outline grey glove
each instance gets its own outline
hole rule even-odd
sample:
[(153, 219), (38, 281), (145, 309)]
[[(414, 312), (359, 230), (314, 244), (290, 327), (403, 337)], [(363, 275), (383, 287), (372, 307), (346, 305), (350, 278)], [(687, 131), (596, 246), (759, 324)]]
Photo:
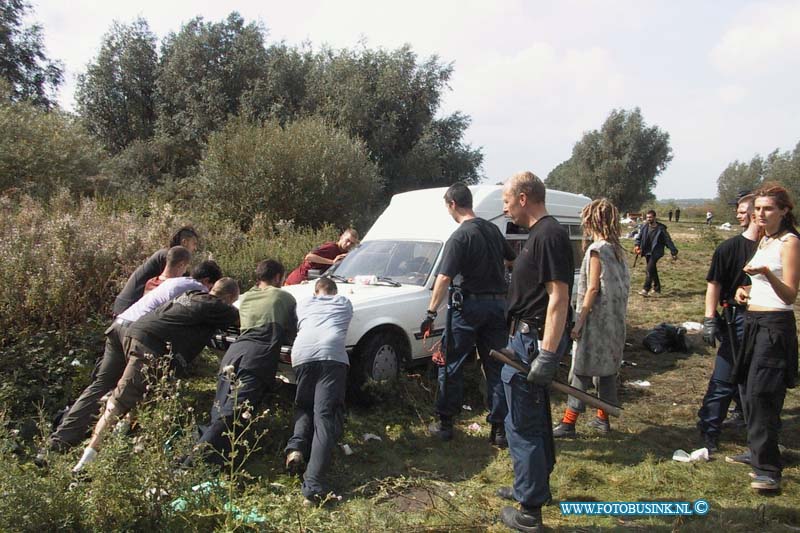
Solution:
[(703, 323), (703, 332), (702, 337), (704, 342), (712, 348), (716, 347), (717, 328), (718, 326), (716, 317), (705, 317)]
[(559, 366), (560, 358), (556, 353), (542, 349), (533, 361), (529, 372), (527, 376), (527, 381), (531, 382), (537, 385), (543, 386), (547, 386), (551, 383), (555, 376)]

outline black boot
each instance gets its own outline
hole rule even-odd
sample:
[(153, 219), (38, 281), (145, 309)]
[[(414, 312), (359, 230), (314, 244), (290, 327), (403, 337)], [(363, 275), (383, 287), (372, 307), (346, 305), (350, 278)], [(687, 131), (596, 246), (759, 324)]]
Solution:
[(504, 424), (500, 424), (492, 423), (491, 428), (490, 438), (489, 439), (492, 444), (500, 448), (507, 448), (508, 446)]
[(527, 508), (521, 506), (519, 510), (512, 507), (504, 507), (501, 511), (500, 516), (503, 523), (508, 527), (514, 530), (519, 531), (533, 533), (538, 533), (544, 531), (540, 507), (534, 508)]
[(454, 432), (453, 429), (453, 422), (452, 418), (440, 417), (439, 421), (435, 422), (428, 426), (428, 430), (431, 436), (437, 437), (443, 441), (447, 441), (452, 440)]

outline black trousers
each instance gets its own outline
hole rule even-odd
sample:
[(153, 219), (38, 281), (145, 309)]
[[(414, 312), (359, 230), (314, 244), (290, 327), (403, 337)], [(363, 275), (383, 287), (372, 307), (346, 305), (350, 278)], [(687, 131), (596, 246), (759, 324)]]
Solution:
[(217, 389), (214, 403), (211, 410), (211, 422), (200, 437), (198, 444), (205, 444), (208, 452), (205, 456), (205, 460), (210, 463), (222, 465), (229, 460), (233, 442), (249, 429), (249, 423), (242, 415), (245, 411), (255, 412), (268, 386), (260, 377), (246, 370), (236, 369), (231, 375), (227, 375), (220, 371), (218, 378)]
[(332, 454), (343, 429), (344, 406), (348, 365), (333, 361), (315, 361), (298, 365), (294, 369), (297, 380), (297, 386), (295, 402), (294, 431), (284, 451), (300, 451), (307, 461), (301, 489), (304, 496), (309, 499), (321, 498), (330, 492), (325, 478), (331, 462)]
[(51, 445), (57, 447), (70, 447), (79, 444), (86, 436), (87, 432), (100, 413), (102, 397), (115, 388), (126, 366), (126, 359), (122, 345), (125, 327), (115, 321), (106, 331), (106, 339), (104, 353), (93, 371), (91, 384), (83, 390), (78, 398), (63, 417), (58, 427), (50, 436)]
[(747, 424), (748, 442), (751, 453), (751, 463), (754, 473), (780, 479), (782, 472), (782, 466), (778, 443), (781, 424), (780, 417), (787, 388), (796, 385), (798, 358), (798, 350), (795, 318), (793, 311), (777, 312), (754, 312), (748, 311), (745, 318), (744, 347), (737, 361), (735, 373), (744, 386), (744, 413)]
[(657, 292), (661, 292), (661, 286), (657, 267), (657, 263), (660, 258), (650, 255), (646, 256), (647, 260), (646, 269), (646, 275), (643, 289), (648, 292), (651, 288)]

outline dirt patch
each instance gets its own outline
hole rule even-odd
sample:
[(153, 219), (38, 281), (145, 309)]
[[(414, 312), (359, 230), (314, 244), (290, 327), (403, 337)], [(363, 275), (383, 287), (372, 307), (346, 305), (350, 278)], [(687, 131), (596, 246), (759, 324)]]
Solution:
[(430, 490), (422, 487), (412, 487), (401, 493), (397, 493), (389, 497), (387, 501), (392, 508), (399, 512), (417, 512), (424, 511), (434, 506), (433, 498), (434, 497)]

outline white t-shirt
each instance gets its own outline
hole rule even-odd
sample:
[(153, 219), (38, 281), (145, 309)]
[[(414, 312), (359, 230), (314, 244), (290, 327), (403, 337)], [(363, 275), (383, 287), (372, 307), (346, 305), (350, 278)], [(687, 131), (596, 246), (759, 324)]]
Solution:
[(134, 322), (146, 314), (185, 292), (192, 290), (200, 290), (207, 292), (206, 287), (201, 283), (193, 278), (180, 276), (182, 277), (171, 278), (164, 281), (155, 288), (146, 294), (116, 318), (127, 321)]

